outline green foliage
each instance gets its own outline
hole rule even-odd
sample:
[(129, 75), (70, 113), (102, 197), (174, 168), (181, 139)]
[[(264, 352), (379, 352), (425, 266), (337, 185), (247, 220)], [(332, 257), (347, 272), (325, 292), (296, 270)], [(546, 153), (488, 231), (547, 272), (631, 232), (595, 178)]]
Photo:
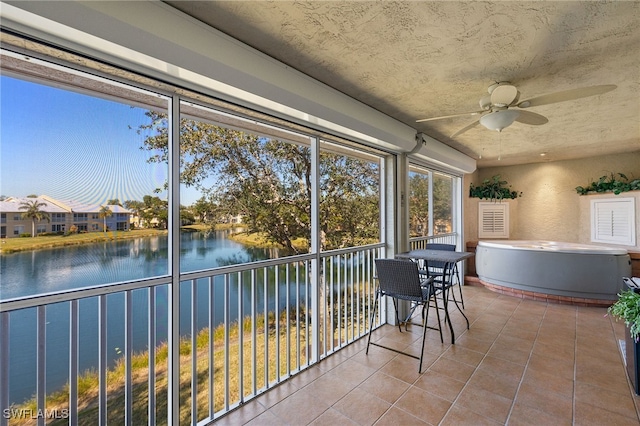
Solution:
[[(312, 172), (311, 151), (309, 147), (194, 120), (182, 119), (180, 123), (181, 183), (189, 187), (195, 187), (205, 195), (194, 207), (198, 217), (207, 221), (226, 215), (242, 215), (249, 232), (265, 235), (269, 242), (277, 243), (293, 252), (300, 252), (293, 242), (299, 239), (311, 241), (311, 188)], [(378, 203), (379, 163), (322, 150), (319, 161), (320, 240), (323, 249), (339, 248), (378, 240), (379, 235)], [(166, 163), (168, 159), (168, 133), (166, 116), (149, 110), (150, 122), (139, 129), (139, 133), (152, 134), (145, 138), (143, 148), (150, 153), (149, 162)]]
[(591, 182), (591, 184), (585, 187), (579, 186), (575, 188), (579, 195), (586, 195), (591, 192), (599, 193), (612, 192), (617, 195), (623, 192), (638, 190), (640, 190), (640, 179), (629, 180), (626, 175), (619, 173), (617, 174), (618, 178), (613, 172), (608, 176), (603, 176), (599, 178), (597, 182)]
[(637, 342), (640, 338), (640, 293), (637, 293), (632, 290), (628, 290), (618, 294), (619, 298), (618, 301), (608, 308), (608, 312), (613, 316), (624, 321), (629, 328), (630, 336)]
[[(429, 175), (425, 173), (415, 172), (409, 172), (409, 210), (410, 232), (410, 236), (426, 236), (429, 232)], [(440, 226), (448, 227), (452, 222), (452, 179), (433, 173), (431, 186), (433, 207), (432, 212), (433, 216), (434, 230), (436, 234)]]
[(515, 199), (522, 196), (522, 192), (514, 191), (510, 190), (511, 186), (506, 181), (500, 180), (500, 175), (496, 175), (489, 179), (483, 180), (482, 184), (476, 187), (471, 182), (469, 196), (472, 198), (476, 198), (494, 200), (511, 199)]
[(42, 207), (46, 207), (48, 205), (44, 202), (40, 202), (36, 199), (37, 200), (28, 200), (20, 203), (19, 210), (26, 210), (20, 215), (24, 219), (30, 219), (32, 222), (32, 231), (30, 236), (34, 237), (36, 236), (35, 227), (36, 222), (46, 220), (50, 223), (50, 218), (49, 214), (41, 210)]

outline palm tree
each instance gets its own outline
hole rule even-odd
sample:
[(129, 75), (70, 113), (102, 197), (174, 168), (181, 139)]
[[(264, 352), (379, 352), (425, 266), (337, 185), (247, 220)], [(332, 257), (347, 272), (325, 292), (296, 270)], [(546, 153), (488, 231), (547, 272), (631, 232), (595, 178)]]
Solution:
[(101, 206), (101, 207), (98, 214), (100, 218), (103, 218), (103, 230), (106, 234), (107, 231), (106, 218), (111, 216), (114, 214), (108, 206)]
[(20, 216), (24, 219), (31, 219), (32, 223), (32, 232), (31, 234), (32, 238), (36, 236), (35, 227), (36, 221), (47, 220), (47, 222), (50, 222), (50, 218), (49, 214), (41, 210), (41, 207), (47, 206), (47, 204), (43, 202), (39, 202), (36, 198), (36, 200), (29, 200), (21, 202), (19, 209), (26, 211)]

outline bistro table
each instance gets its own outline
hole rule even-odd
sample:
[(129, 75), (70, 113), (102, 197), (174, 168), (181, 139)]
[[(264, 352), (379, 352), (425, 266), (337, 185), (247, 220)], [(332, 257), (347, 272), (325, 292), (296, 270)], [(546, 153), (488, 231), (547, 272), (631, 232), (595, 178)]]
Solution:
[[(422, 249), (417, 249), (397, 254), (395, 257), (399, 259), (409, 259), (414, 261), (421, 260), (425, 260), (425, 266), (428, 274), (428, 266), (429, 262), (437, 262), (444, 265), (442, 273), (442, 290), (445, 314), (445, 322), (448, 322), (451, 334), (452, 344), (455, 344), (455, 336), (451, 320), (450, 320), (448, 308), (448, 293), (449, 289), (453, 284), (454, 267), (459, 262), (475, 256), (473, 252), (464, 252), (440, 250)], [(467, 329), (469, 329), (469, 323), (468, 319), (458, 304), (454, 296), (454, 302), (456, 306), (465, 319), (467, 324)]]

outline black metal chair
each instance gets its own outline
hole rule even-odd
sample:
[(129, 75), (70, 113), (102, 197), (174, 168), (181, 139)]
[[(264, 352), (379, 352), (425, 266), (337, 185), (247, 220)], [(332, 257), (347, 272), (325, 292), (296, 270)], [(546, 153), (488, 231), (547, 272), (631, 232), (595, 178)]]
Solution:
[[(420, 360), (419, 374), (422, 370), (422, 362), (427, 328), (439, 330), (441, 342), (444, 342), (440, 325), (440, 317), (435, 296), (435, 289), (433, 285), (433, 278), (427, 278), (419, 273), (417, 263), (410, 261), (391, 259), (375, 259), (378, 285), (373, 309), (371, 315), (370, 325), (366, 351), (367, 355), (371, 344)], [(409, 323), (423, 327), (422, 345), (420, 357), (385, 346), (371, 341), (371, 335), (377, 308), (382, 296), (387, 296), (393, 299), (396, 318), (400, 332), (402, 332), (402, 324), (405, 324), (406, 331)], [(435, 304), (438, 318), (438, 328), (428, 326), (428, 311), (432, 299)], [(398, 310), (398, 300), (406, 300), (412, 302), (410, 310), (404, 320), (400, 320)], [(417, 307), (422, 307), (422, 324), (413, 322), (412, 318)]]
[[(433, 277), (435, 284), (437, 290), (443, 290), (445, 285), (449, 288), (457, 285), (459, 289), (461, 307), (464, 309), (464, 302), (461, 283), (458, 269), (456, 263), (448, 273), (450, 276), (449, 282), (445, 283), (444, 280), (444, 274), (445, 262), (425, 262), (421, 271), (429, 277)], [(438, 250), (455, 251), (457, 247), (453, 244), (433, 243), (429, 243), (425, 245), (425, 249), (430, 250)], [(452, 289), (451, 293), (455, 304), (458, 305), (458, 304), (455, 294)]]

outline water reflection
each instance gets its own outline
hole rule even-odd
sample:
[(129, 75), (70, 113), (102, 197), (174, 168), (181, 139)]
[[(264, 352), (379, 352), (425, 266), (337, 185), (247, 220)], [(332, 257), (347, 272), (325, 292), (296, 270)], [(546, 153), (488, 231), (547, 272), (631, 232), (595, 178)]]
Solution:
[[(18, 253), (0, 256), (1, 268), (0, 299), (4, 299), (142, 278), (166, 275), (168, 270), (168, 240), (166, 236), (152, 237)], [(211, 292), (208, 279), (197, 280), (196, 309), (197, 329), (207, 326), (210, 311), (216, 324), (223, 321), (227, 302), (229, 319), (236, 321), (241, 305), (244, 316), (252, 312), (254, 300), (256, 311), (275, 310), (277, 306), (304, 304), (304, 289), (297, 289), (293, 283), (298, 282), (305, 283), (307, 271), (303, 263), (296, 266), (260, 268), (253, 276), (248, 272), (232, 275), (226, 284), (221, 276), (214, 279)], [(262, 260), (283, 255), (275, 249), (248, 248), (227, 238), (228, 230), (207, 233), (189, 232), (181, 233), (180, 260), (181, 271), (186, 272)], [(18, 403), (34, 395), (36, 382), (36, 309), (26, 309), (12, 313), (10, 324), (10, 401)], [(69, 302), (47, 306), (46, 322), (47, 393), (58, 389), (66, 383), (68, 375)], [(98, 358), (98, 297), (79, 301), (80, 371), (96, 367)], [(108, 359), (111, 364), (121, 355), (118, 350), (124, 347), (124, 294), (107, 295), (107, 333)], [(147, 350), (148, 337), (148, 288), (133, 291), (133, 351)], [(156, 338), (159, 343), (167, 339), (167, 286), (160, 286), (156, 292)], [(180, 289), (181, 299), (180, 329), (183, 336), (190, 333), (192, 289), (190, 282), (183, 282)]]

